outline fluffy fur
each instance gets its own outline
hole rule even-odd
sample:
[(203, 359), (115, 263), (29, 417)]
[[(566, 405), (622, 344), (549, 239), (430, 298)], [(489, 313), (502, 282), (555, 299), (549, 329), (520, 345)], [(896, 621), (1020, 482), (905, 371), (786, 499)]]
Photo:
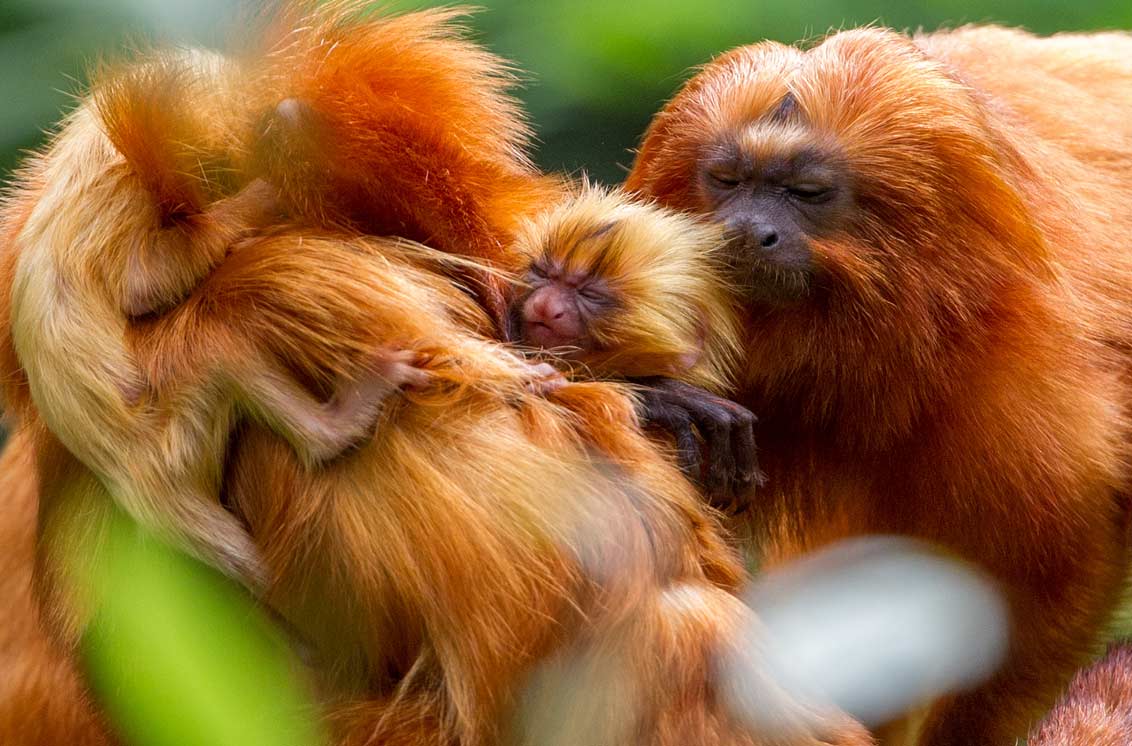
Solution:
[[(272, 93), (271, 109), (261, 124), (262, 138), (253, 151), (262, 174), (279, 186), (292, 210), (313, 225), (345, 225), (375, 235), (398, 235), (499, 267), (514, 269), (508, 247), (523, 218), (560, 196), (559, 180), (536, 173), (525, 152), (530, 133), (516, 101), (506, 93), (514, 81), (509, 65), (467, 40), (456, 22), (465, 12), (458, 9), (434, 9), (400, 16), (364, 15), (366, 3), (347, 0), (315, 7), (302, 3), (269, 24), (257, 51), (259, 88)], [(506, 283), (491, 273), (479, 272), (472, 277), (481, 300), (502, 323)]]
[(0, 740), (22, 746), (54, 746), (65, 743), (80, 746), (103, 746), (109, 742), (108, 730), (94, 708), (68, 649), (59, 646), (56, 639), (47, 633), (35, 587), (38, 494), (32, 442), (36, 437), (29, 427), (10, 439), (0, 459), (0, 540), (5, 548), (0, 557), (0, 671)]
[(1038, 727), (1032, 732), (1027, 740), (1028, 746), (1124, 746), (1132, 741), (1132, 648), (1125, 644), (1112, 647), (1103, 659), (1075, 676), (1066, 692)]
[[(356, 311), (329, 314), (337, 323), (306, 340), (299, 349), (352, 349), (354, 339), (374, 340), (374, 321), (396, 308), (413, 308), (417, 326), (391, 325), (387, 334), (420, 334), (425, 367), (443, 384), (414, 392), (388, 411), (377, 437), (354, 457), (310, 473), (267, 430), (246, 431), (233, 457), (230, 497), (251, 528), (277, 581), (268, 597), (316, 646), (331, 689), (341, 697), (368, 685), (369, 698), (335, 721), (344, 742), (394, 742), (403, 726), (415, 733), (435, 727), (440, 742), (492, 743), (509, 727), (521, 728), (534, 664), (552, 655), (588, 655), (600, 650), (627, 656), (626, 686), (640, 692), (639, 706), (607, 711), (599, 728), (626, 728), (646, 743), (670, 743), (668, 731), (650, 720), (667, 706), (670, 685), (695, 702), (691, 710), (711, 727), (676, 721), (703, 742), (746, 742), (742, 727), (698, 692), (711, 690), (709, 654), (727, 643), (731, 626), (745, 614), (720, 588), (734, 588), (739, 572), (692, 490), (636, 430), (629, 399), (609, 386), (576, 383), (557, 390), (550, 401), (529, 390), (530, 368), (507, 350), (471, 336), (434, 311), (440, 298), (458, 305), (462, 294), (391, 260), (387, 246), (380, 259), (347, 255), (348, 265), (334, 267), (339, 249), (327, 243), (295, 258), (297, 247), (242, 249), (270, 264), (253, 272), (273, 282), (255, 302), (241, 285), (239, 299), (254, 308), (293, 297), (286, 319), (316, 313), (323, 301), (309, 289), (309, 264), (331, 262), (328, 271), (360, 279), (343, 287)], [(663, 603), (664, 594), (685, 585), (713, 611), (701, 616)], [(690, 649), (666, 638), (670, 624), (702, 638), (702, 648)], [(670, 683), (664, 665), (684, 672), (683, 685)], [(294, 274), (280, 271), (284, 256), (296, 259)], [(540, 742), (545, 733), (521, 735), (520, 741)]]
[(520, 293), (514, 308), (519, 312), (550, 271), (583, 289), (592, 285), (600, 296), (592, 312), (586, 312), (585, 334), (576, 347), (555, 350), (562, 357), (582, 363), (597, 375), (630, 377), (669, 376), (718, 391), (729, 387), (739, 345), (734, 309), (726, 285), (721, 254), (722, 234), (717, 228), (687, 216), (628, 198), (618, 191), (585, 185), (570, 199), (531, 220), (521, 232), (514, 248), (528, 260), (527, 279), (533, 290)]
[[(629, 398), (608, 384), (569, 384), (547, 399), (530, 388), (532, 366), (494, 342), (467, 331), (485, 318), (460, 290), (416, 264), (422, 252), (393, 242), (286, 234), (244, 242), (183, 304), (136, 327), (129, 341), (140, 364), (156, 382), (183, 363), (171, 339), (190, 338), (209, 349), (244, 345), (243, 336), (254, 329), (268, 349), (289, 349), (296, 373), (316, 385), (330, 368), (351, 367), (390, 343), (417, 351), (436, 384), (403, 395), (384, 411), (377, 436), (352, 456), (312, 471), (280, 437), (267, 428), (245, 428), (232, 456), (227, 495), (254, 535), (269, 569), (268, 600), (317, 650), (315, 668), (337, 743), (493, 743), (504, 737), (537, 744), (574, 723), (556, 722), (558, 696), (584, 699), (591, 688), (615, 686), (624, 708), (593, 700), (585, 732), (603, 741), (625, 737), (640, 743), (754, 744), (763, 742), (717, 700), (713, 662), (718, 655), (758, 655), (734, 647), (750, 613), (729, 594), (743, 575), (693, 490), (636, 429)], [(65, 550), (97, 537), (99, 489), (80, 464), (46, 436), (37, 445), (44, 510), (41, 531), (56, 584), (74, 583)], [(816, 744), (819, 737), (854, 746), (871, 742), (856, 724), (791, 703), (768, 680), (759, 695), (776, 702), (790, 728), (771, 743)]]
[(383, 397), (400, 384), (401, 364), (392, 353), (356, 370), (345, 371), (326, 404), (305, 392), (286, 369), (284, 359), (260, 347), (254, 337), (225, 350), (196, 346), (192, 336), (179, 338), (181, 367), (157, 381), (139, 369), (126, 340), (133, 316), (169, 308), (200, 282), (238, 238), (277, 219), (267, 184), (251, 184), (234, 196), (218, 199), (208, 192), (221, 189), (204, 170), (209, 162), (223, 162), (225, 152), (212, 144), (231, 133), (209, 131), (227, 121), (215, 99), (231, 99), (227, 66), (218, 58), (186, 53), (142, 61), (95, 84), (91, 97), (72, 114), (43, 154), (35, 156), (11, 201), (21, 204), (21, 191), (45, 185), (12, 236), (14, 259), (11, 301), (11, 338), (38, 412), (55, 435), (100, 478), (106, 489), (133, 517), (255, 589), (263, 582), (255, 550), (242, 526), (218, 504), (221, 469), (229, 433), (240, 415), (258, 416), (282, 431), (310, 463), (327, 460), (369, 433)]
[[(555, 692), (579, 697), (603, 685), (628, 696), (623, 710), (594, 699), (585, 725), (596, 740), (664, 744), (756, 744), (761, 740), (716, 697), (713, 657), (736, 652), (734, 632), (749, 613), (729, 593), (742, 579), (741, 569), (692, 489), (638, 431), (630, 398), (615, 386), (592, 383), (563, 386), (545, 399), (529, 364), (483, 335), (488, 316), (438, 270), (452, 263), (428, 249), (339, 231), (355, 229), (399, 231), (413, 216), (367, 221), (387, 206), (441, 216), (438, 228), (403, 230), (407, 238), (429, 238), (443, 251), (494, 259), (541, 180), (517, 160), (513, 108), (498, 95), (494, 62), (479, 49), (451, 37), (441, 12), (365, 21), (333, 5), (288, 22), (273, 48), (289, 85), (264, 87), (273, 96), (285, 89), (333, 123), (322, 106), (352, 105), (342, 143), (366, 143), (342, 158), (333, 149), (316, 156), (351, 176), (342, 183), (271, 169), (300, 225), (245, 237), (182, 301), (144, 318), (126, 318), (115, 305), (102, 354), (85, 356), (120, 375), (124, 364), (157, 392), (174, 390), (189, 370), (200, 370), (201, 356), (254, 363), (253, 353), (286, 361), (288, 375), (323, 397), (387, 349), (410, 350), (432, 384), (394, 397), (380, 415), (378, 435), (352, 454), (316, 468), (278, 432), (277, 407), (266, 405), (236, 439), (224, 474), (226, 498), (250, 529), (267, 567), (267, 599), (314, 644), (319, 690), (338, 743), (405, 744), (540, 743), (569, 736)], [(18, 292), (31, 253), (24, 236), (45, 199), (70, 182), (46, 167), (33, 167), (7, 206), (3, 274), (0, 329), (4, 334), (5, 395), (20, 430), (4, 465), (35, 458), (37, 482), (26, 470), (7, 473), (12, 484), (39, 485), (41, 574), (49, 617), (74, 618), (70, 607), (97, 602), (78, 587), (69, 549), (97, 539), (106, 490), (70, 448), (41, 426), (39, 386), (62, 385), (64, 369), (26, 363), (36, 350), (18, 341), (25, 312), (64, 313), (69, 308)], [(870, 743), (858, 725), (787, 701), (769, 681), (759, 694), (779, 703), (788, 729), (770, 741), (781, 744)], [(0, 724), (26, 735), (21, 713), (37, 717), (47, 698), (35, 677), (71, 682), (66, 659), (16, 649), (27, 675)], [(71, 742), (100, 741), (79, 691), (59, 689), (60, 727), (76, 726)], [(602, 663), (613, 675), (562, 679), (553, 673), (573, 661)], [(463, 207), (483, 201), (500, 209), (495, 219), (464, 219)], [(400, 94), (429, 112), (402, 120), (390, 103)], [(108, 396), (58, 407), (58, 412), (96, 414)], [(121, 441), (131, 461), (147, 453), (146, 432)], [(91, 256), (58, 263), (59, 272), (91, 273)], [(21, 629), (30, 626), (27, 607), (1, 605)], [(341, 210), (334, 198), (354, 194), (362, 217)], [(497, 143), (478, 150), (460, 141), (473, 135)], [(289, 112), (272, 101), (267, 119)], [(83, 317), (87, 334), (101, 318)], [(417, 177), (401, 184), (401, 169)]]
[(755, 272), (763, 259), (755, 256), (733, 279), (747, 286), (746, 350), (738, 397), (761, 417), (760, 460), (769, 484), (753, 505), (770, 562), (781, 560), (844, 535), (900, 532), (937, 541), (995, 573), (1013, 607), (1012, 654), (989, 685), (936, 706), (919, 740), (925, 744), (1003, 744), (1021, 736), (1098, 641), (1118, 597), (1128, 563), (1128, 489), (1132, 263), (1129, 162), (1132, 158), (1132, 35), (1065, 35), (1044, 39), (1002, 28), (974, 27), (911, 38), (877, 28), (840, 32), (807, 51), (768, 42), (731, 51), (709, 64), (655, 117), (626, 186), (669, 207), (713, 214), (712, 191), (731, 177), (704, 171), (727, 148), (758, 164), (818, 155), (841, 180), (835, 219), (806, 235), (809, 270), (791, 273), (790, 297), (759, 295), (776, 277)]

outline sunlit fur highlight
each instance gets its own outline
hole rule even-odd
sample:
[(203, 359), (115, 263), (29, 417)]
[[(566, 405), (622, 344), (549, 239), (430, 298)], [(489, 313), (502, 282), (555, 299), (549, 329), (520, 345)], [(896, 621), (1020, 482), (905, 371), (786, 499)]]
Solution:
[[(217, 227), (219, 242), (193, 241), (190, 227), (179, 228), (173, 220), (209, 219), (200, 213), (212, 196), (207, 163), (224, 163), (226, 153), (208, 147), (229, 140), (228, 133), (211, 131), (226, 84), (228, 71), (219, 57), (187, 52), (138, 62), (131, 68), (106, 72), (42, 154), (34, 157), (10, 189), (7, 258), (12, 275), (10, 302), (11, 343), (30, 384), (27, 390), (44, 420), (68, 448), (93, 469), (133, 516), (233, 574), (253, 584), (260, 573), (250, 537), (217, 502), (223, 450), (235, 411), (220, 404), (219, 379), (158, 393), (138, 368), (125, 340), (136, 278), (154, 266), (173, 266), (156, 291), (173, 303), (191, 289), (223, 256), (225, 240), (239, 236), (240, 226)], [(182, 232), (191, 236), (181, 243), (164, 242), (163, 231)], [(198, 362), (191, 376), (205, 369)], [(157, 256), (175, 250), (179, 256)]]
[[(760, 416), (760, 462), (769, 480), (754, 508), (771, 562), (856, 533), (905, 533), (935, 540), (978, 562), (1002, 580), (1013, 605), (1012, 658), (990, 685), (940, 704), (927, 721), (921, 744), (1004, 743), (1021, 736), (1099, 639), (1119, 595), (1128, 562), (1129, 355), (1132, 344), (1132, 271), (1129, 161), (1132, 157), (1132, 37), (1124, 33), (1039, 37), (999, 27), (974, 27), (911, 38), (878, 28), (841, 32), (805, 52), (771, 42), (735, 49), (709, 64), (658, 114), (646, 135), (626, 187), (668, 206), (699, 213), (709, 209), (696, 166), (723, 138), (740, 137), (744, 148), (797, 147), (792, 128), (844, 169), (853, 195), (853, 215), (834, 232), (813, 239), (814, 286), (793, 306), (749, 308), (738, 398)], [(797, 115), (773, 123), (768, 118), (788, 93), (796, 100)]]
[(738, 352), (737, 321), (722, 267), (720, 230), (702, 221), (640, 201), (635, 201), (618, 191), (585, 185), (570, 199), (530, 221), (518, 239), (516, 250), (533, 262), (540, 261), (568, 274), (579, 273), (603, 280), (613, 306), (595, 313), (588, 328), (595, 348), (562, 354), (583, 363), (598, 376), (669, 376), (717, 391), (729, 387)]
[[(459, 8), (435, 9), (397, 16), (364, 14), (367, 3), (350, 0), (320, 4), (299, 3), (267, 25), (250, 71), (265, 94), (261, 145), (253, 149), (264, 175), (279, 186), (295, 212), (316, 225), (349, 226), (371, 234), (395, 234), (511, 269), (509, 243), (523, 218), (560, 196), (559, 180), (537, 173), (525, 152), (531, 134), (516, 100), (508, 92), (516, 80), (508, 63), (467, 40), (459, 21), (468, 11)], [(504, 283), (491, 275), (476, 277), (482, 300), (500, 316)]]

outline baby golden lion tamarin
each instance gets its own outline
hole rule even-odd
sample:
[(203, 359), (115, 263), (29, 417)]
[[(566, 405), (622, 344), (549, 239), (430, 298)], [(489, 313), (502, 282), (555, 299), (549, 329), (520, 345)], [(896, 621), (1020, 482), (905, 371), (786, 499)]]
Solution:
[(560, 357), (585, 364), (597, 374), (630, 377), (669, 376), (715, 390), (727, 388), (738, 349), (736, 321), (724, 286), (720, 250), (723, 244), (722, 230), (702, 221), (641, 201), (634, 201), (621, 192), (586, 185), (573, 197), (529, 222), (517, 241), (517, 250), (528, 259), (525, 289), (513, 303), (514, 325), (524, 343), (552, 350)]
[(234, 241), (279, 219), (271, 186), (256, 180), (237, 191), (223, 181), (231, 159), (226, 143), (239, 141), (225, 127), (240, 120), (232, 111), (231, 65), (218, 56), (187, 52), (155, 56), (97, 80), (91, 96), (68, 119), (47, 150), (32, 160), (16, 184), (9, 203), (20, 205), (22, 224), (11, 235), (16, 255), (11, 316), (13, 344), (27, 375), (31, 397), (49, 427), (134, 518), (184, 545), (186, 549), (254, 588), (263, 581), (254, 546), (239, 522), (221, 507), (217, 497), (228, 434), (238, 416), (251, 415), (278, 430), (309, 464), (329, 460), (369, 433), (384, 396), (403, 383), (423, 380), (404, 352), (376, 353), (366, 366), (340, 381), (323, 402), (296, 383), (280, 357), (248, 338), (240, 346), (203, 348), (192, 335), (168, 340), (202, 355), (178, 377), (157, 384), (141, 371), (126, 341), (133, 318), (166, 310), (181, 301), (222, 259)]
[[(706, 222), (626, 195), (586, 184), (574, 196), (526, 223), (514, 247), (528, 262), (524, 284), (513, 301), (511, 326), (523, 343), (552, 351), (561, 360), (580, 363), (598, 375), (653, 380), (654, 385), (676, 386), (691, 385), (718, 391), (728, 389), (739, 349), (737, 319), (724, 276), (722, 230)], [(707, 481), (728, 472), (740, 492), (755, 481), (758, 475), (751, 427), (734, 427), (735, 448), (720, 448), (715, 460), (734, 458), (738, 463), (707, 469)], [(690, 427), (667, 421), (653, 409), (653, 423), (672, 426), (682, 464), (695, 472), (699, 448)], [(722, 429), (731, 419), (751, 416), (738, 406), (727, 412), (711, 413), (699, 420), (700, 430)], [(674, 416), (687, 410), (668, 408), (659, 411)], [(725, 409), (729, 404), (721, 399), (707, 406)], [(721, 432), (704, 432), (715, 442), (720, 442)]]

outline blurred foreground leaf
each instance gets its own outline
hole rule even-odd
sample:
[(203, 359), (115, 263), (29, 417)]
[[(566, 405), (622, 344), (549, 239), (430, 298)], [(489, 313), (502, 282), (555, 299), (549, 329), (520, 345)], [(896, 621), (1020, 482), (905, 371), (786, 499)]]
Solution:
[(316, 724), (316, 711), (308, 696), (299, 665), (284, 639), (241, 590), (215, 572), (148, 536), (120, 513), (115, 513), (98, 547), (97, 557), (81, 557), (98, 610), (83, 640), (84, 659), (96, 693), (127, 742), (141, 746), (264, 746), (311, 745), (325, 743)]

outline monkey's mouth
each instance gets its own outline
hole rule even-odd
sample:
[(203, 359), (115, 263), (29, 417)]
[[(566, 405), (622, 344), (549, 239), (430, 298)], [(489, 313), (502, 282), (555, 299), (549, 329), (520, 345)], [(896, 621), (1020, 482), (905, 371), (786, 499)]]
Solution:
[(577, 347), (581, 340), (575, 335), (571, 335), (542, 322), (524, 320), (520, 322), (520, 338), (523, 343), (549, 350), (559, 348)]
[(810, 296), (815, 288), (816, 272), (811, 262), (791, 260), (784, 257), (764, 257), (760, 252), (745, 248), (730, 251), (727, 261), (729, 279), (747, 300), (758, 301), (780, 305), (798, 302)]

